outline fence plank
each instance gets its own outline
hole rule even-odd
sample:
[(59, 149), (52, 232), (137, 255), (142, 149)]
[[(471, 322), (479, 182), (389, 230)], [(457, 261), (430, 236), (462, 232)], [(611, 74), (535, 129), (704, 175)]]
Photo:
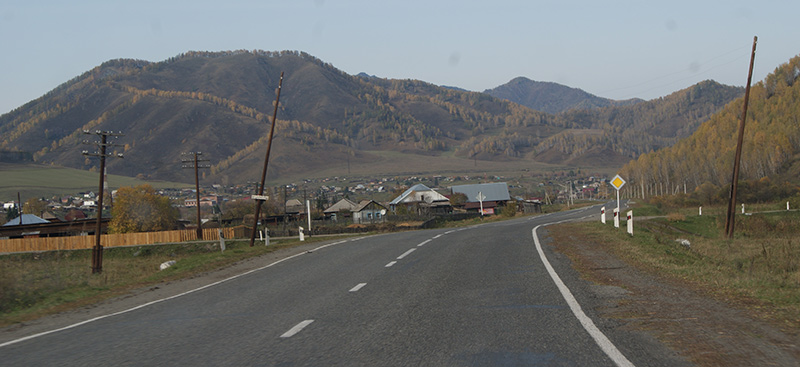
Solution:
[[(95, 245), (95, 236), (88, 236), (81, 236), (4, 239), (0, 240), (0, 253), (26, 252), (65, 250), (90, 249)], [(105, 234), (101, 236), (101, 245), (107, 248), (112, 247), (140, 245), (147, 245), (159, 243), (167, 243), (184, 242), (197, 240), (196, 231), (192, 230), (175, 230), (171, 231), (115, 234)], [(231, 228), (222, 228), (223, 235), (226, 239), (243, 238), (250, 233), (242, 226)], [(219, 233), (217, 228), (203, 229), (203, 240), (219, 241)]]

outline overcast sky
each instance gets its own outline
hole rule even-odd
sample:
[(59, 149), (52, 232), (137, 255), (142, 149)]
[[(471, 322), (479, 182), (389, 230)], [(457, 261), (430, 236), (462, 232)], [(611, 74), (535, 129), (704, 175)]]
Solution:
[(799, 1), (703, 1), (568, 1), (461, 0), (457, 1), (302, 0), (220, 1), (4, 0), (0, 4), (0, 114), (6, 113), (108, 60), (126, 58), (161, 61), (186, 51), (263, 50), (297, 50), (306, 52), (352, 75), (361, 72), (387, 78), (414, 79), (476, 91), (493, 88), (519, 76), (539, 81), (556, 82), (603, 97), (616, 99), (661, 97), (707, 79), (738, 86), (745, 85), (753, 36), (759, 37), (754, 78), (755, 83), (800, 52)]

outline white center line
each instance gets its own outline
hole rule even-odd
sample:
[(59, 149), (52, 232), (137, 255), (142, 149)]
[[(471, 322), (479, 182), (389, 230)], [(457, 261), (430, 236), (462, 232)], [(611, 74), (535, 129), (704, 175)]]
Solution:
[(397, 256), (397, 260), (401, 260), (402, 259), (411, 253), (416, 250), (416, 248), (412, 248), (410, 249), (398, 257)]
[(444, 234), (439, 234), (435, 236), (434, 235), (433, 239), (436, 239), (442, 236)]
[(431, 240), (432, 239), (427, 239), (429, 240), (424, 241), (421, 243), (417, 245), (417, 247), (421, 247), (426, 244), (430, 242)]
[(390, 267), (397, 263), (397, 261), (393, 261), (389, 262), (389, 263), (384, 266), (386, 267)]
[(301, 322), (280, 336), (282, 338), (288, 338), (293, 336), (298, 333), (304, 328), (313, 322), (315, 320), (306, 320)]
[(359, 283), (359, 284), (352, 288), (349, 292), (356, 292), (358, 291), (366, 285), (366, 283)]

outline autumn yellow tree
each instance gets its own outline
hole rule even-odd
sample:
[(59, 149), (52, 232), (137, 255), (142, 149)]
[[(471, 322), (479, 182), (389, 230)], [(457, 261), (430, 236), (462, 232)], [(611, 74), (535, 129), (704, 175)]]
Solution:
[(38, 198), (30, 198), (24, 203), (23, 208), (23, 213), (29, 214), (33, 214), (38, 216), (42, 216), (47, 209), (47, 202), (43, 201)]
[(157, 194), (155, 190), (148, 183), (134, 187), (126, 187), (120, 188), (115, 196), (110, 228), (113, 233), (144, 232), (174, 229), (179, 215), (177, 209), (172, 206), (169, 198)]

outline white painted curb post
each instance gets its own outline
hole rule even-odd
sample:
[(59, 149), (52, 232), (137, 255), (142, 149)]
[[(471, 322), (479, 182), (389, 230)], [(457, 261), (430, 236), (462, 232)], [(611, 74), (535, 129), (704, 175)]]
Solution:
[(633, 235), (633, 216), (632, 211), (628, 211), (627, 214), (627, 231), (632, 237)]
[(601, 208), (601, 222), (602, 224), (606, 224), (606, 215), (605, 210), (606, 210), (605, 206)]
[(614, 226), (615, 228), (619, 228), (620, 227), (619, 214), (619, 209), (615, 208), (614, 211)]
[(303, 227), (299, 227), (299, 239), (300, 241), (304, 241), (305, 239), (304, 232), (303, 234), (304, 229)]

